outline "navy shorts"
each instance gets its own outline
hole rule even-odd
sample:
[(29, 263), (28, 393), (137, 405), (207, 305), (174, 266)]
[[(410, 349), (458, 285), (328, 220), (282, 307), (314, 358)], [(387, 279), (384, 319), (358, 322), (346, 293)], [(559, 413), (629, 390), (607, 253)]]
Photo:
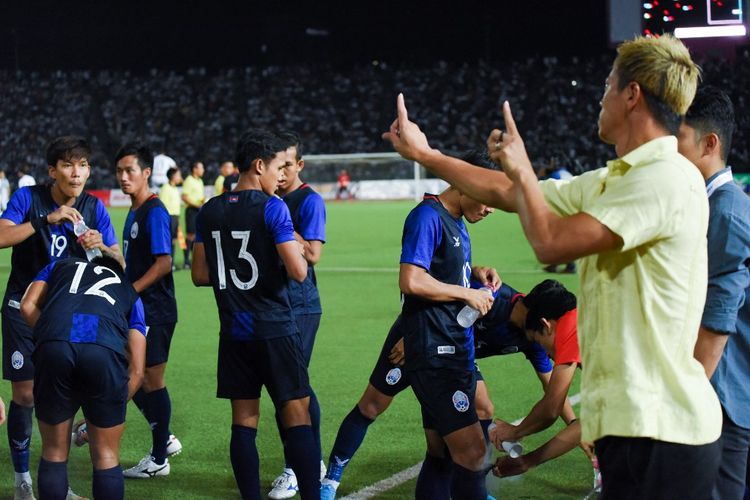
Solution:
[(261, 389), (264, 385), (276, 406), (286, 401), (309, 397), (312, 393), (309, 383), (308, 373), (300, 336), (296, 334), (288, 336), (262, 340), (240, 341), (223, 338), (219, 340), (217, 379), (217, 397), (227, 399), (260, 399)]
[(87, 420), (96, 427), (107, 428), (122, 424), (125, 420), (129, 379), (127, 359), (122, 355), (108, 348), (95, 344), (81, 344), (64, 341), (47, 341), (38, 346), (33, 355), (37, 368), (34, 378), (34, 389), (35, 411), (39, 420), (52, 426), (73, 418), (80, 407)]
[(447, 369), (430, 369), (409, 371), (412, 388), (421, 406), (423, 423), (423, 428), (436, 430), (440, 436), (445, 436), (455, 431), (472, 425), (478, 421), (475, 404), (476, 382), (476, 371), (466, 371)]
[(170, 215), (170, 234), (172, 239), (176, 239), (178, 235), (179, 217), (179, 215)]
[(31, 358), (34, 348), (32, 328), (20, 317), (20, 311), (10, 306), (5, 305), (2, 310), (2, 350), (3, 378), (15, 382), (34, 380), (34, 364)]
[(403, 333), (400, 327), (400, 315), (392, 326), (381, 349), (378, 359), (369, 379), (369, 383), (380, 392), (390, 397), (394, 397), (401, 392), (410, 386), (409, 378), (404, 368), (394, 364), (389, 361), (389, 355), (394, 345), (403, 337)]
[(309, 366), (316, 336), (319, 326), (322, 314), (316, 313), (314, 314), (304, 314), (295, 316), (296, 324), (301, 336), (303, 353), (306, 361), (306, 365)]
[(199, 209), (191, 207), (187, 207), (185, 211), (185, 223), (186, 233), (191, 234), (195, 234), (196, 230), (196, 220)]
[(146, 341), (146, 367), (150, 367), (165, 363), (168, 361), (170, 347), (176, 324), (177, 323), (168, 323), (166, 324), (154, 325), (148, 326)]

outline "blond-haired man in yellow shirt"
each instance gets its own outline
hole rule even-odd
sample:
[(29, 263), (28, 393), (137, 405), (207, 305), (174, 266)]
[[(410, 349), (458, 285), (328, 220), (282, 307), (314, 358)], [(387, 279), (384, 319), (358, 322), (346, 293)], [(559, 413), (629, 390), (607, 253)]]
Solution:
[(583, 363), (581, 421), (584, 440), (595, 442), (603, 479), (603, 498), (708, 498), (717, 472), (722, 418), (719, 402), (701, 366), (693, 357), (705, 294), (707, 278), (706, 238), (708, 207), (703, 180), (693, 165), (677, 152), (676, 131), (695, 94), (699, 71), (682, 42), (666, 34), (660, 38), (637, 38), (622, 44), (605, 84), (599, 119), (599, 137), (613, 146), (618, 157), (602, 168), (569, 180), (538, 183), (507, 101), (503, 108), (507, 131), (493, 130), (487, 144), (493, 159), (501, 164), (505, 174), (472, 167), (431, 148), (421, 130), (409, 120), (402, 96), (398, 98), (398, 117), (384, 136), (404, 158), (414, 159), (470, 197), (487, 204), (518, 213), (526, 236), (540, 261), (553, 265), (581, 258), (579, 322), (580, 345)]

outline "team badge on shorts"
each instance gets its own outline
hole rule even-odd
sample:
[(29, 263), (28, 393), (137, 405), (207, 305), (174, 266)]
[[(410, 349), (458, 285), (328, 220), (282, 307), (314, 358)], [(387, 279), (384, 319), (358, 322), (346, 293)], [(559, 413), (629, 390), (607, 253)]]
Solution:
[(470, 405), (469, 399), (467, 395), (463, 392), (459, 390), (454, 393), (452, 397), (453, 404), (455, 409), (460, 412), (465, 412), (469, 409)]
[(130, 234), (131, 239), (136, 239), (138, 235), (139, 229), (138, 223), (134, 222), (131, 227)]
[(11, 357), (11, 364), (14, 369), (19, 370), (23, 367), (24, 363), (24, 357), (22, 353), (18, 351), (14, 351)]
[(401, 370), (397, 367), (390, 370), (386, 375), (385, 379), (387, 384), (391, 386), (397, 384), (400, 380), (402, 376)]

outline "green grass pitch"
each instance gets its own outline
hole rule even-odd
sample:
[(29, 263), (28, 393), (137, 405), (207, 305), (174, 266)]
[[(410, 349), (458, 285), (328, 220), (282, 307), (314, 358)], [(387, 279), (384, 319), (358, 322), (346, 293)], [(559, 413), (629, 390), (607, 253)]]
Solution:
[[(311, 366), (311, 381), (321, 403), (323, 451), (326, 463), (339, 424), (360, 397), (387, 332), (399, 309), (397, 276), (402, 223), (414, 202), (345, 202), (328, 204), (327, 240), (321, 262), (316, 268), (324, 311)], [(210, 288), (193, 288), (188, 271), (175, 272), (180, 318), (173, 341), (166, 381), (172, 398), (172, 429), (185, 446), (182, 454), (173, 458), (170, 477), (126, 481), (126, 497), (134, 499), (239, 499), (227, 454), (231, 420), (229, 402), (215, 398), (216, 349), (218, 340), (218, 319)], [(364, 443), (346, 471), (339, 492), (340, 498), (416, 464), (425, 455), (419, 408), (411, 391), (405, 391), (396, 399), (390, 409), (371, 426)], [(523, 235), (515, 216), (497, 212), (471, 228), (474, 263), (496, 266), (505, 282), (525, 292), (544, 277)], [(564, 457), (540, 467), (519, 478), (489, 479), (490, 493), (502, 498), (582, 498), (591, 489), (592, 469), (581, 451), (575, 450)], [(524, 416), (541, 395), (540, 385), (522, 354), (485, 359), (479, 363), (488, 385), (498, 417), (511, 421)], [(258, 440), (264, 493), (284, 464), (269, 397), (264, 394)], [(140, 413), (130, 404), (120, 460), (124, 468), (135, 464), (150, 449), (150, 432)], [(74, 491), (90, 496), (90, 464), (86, 447), (72, 449), (69, 462), (69, 477)], [(0, 498), (11, 497), (13, 472), (3, 429), (0, 447)], [(413, 498), (414, 480), (384, 493), (377, 498)], [(539, 445), (560, 429), (560, 423), (543, 433), (523, 440), (527, 450)], [(35, 479), (41, 445), (35, 423), (32, 450), (32, 475)], [(10, 249), (0, 251), (0, 279), (4, 285), (9, 271)], [(111, 209), (112, 218), (120, 240), (126, 210)], [(578, 288), (577, 276), (557, 276), (575, 292)], [(0, 382), (0, 395), (8, 404), (11, 385), (5, 381)], [(578, 392), (577, 378), (572, 393)]]

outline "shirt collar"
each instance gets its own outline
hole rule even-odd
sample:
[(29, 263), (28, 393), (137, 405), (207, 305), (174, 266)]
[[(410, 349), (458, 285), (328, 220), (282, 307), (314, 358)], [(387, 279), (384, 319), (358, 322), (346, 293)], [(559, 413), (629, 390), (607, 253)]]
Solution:
[(706, 181), (707, 189), (707, 194), (709, 197), (721, 186), (728, 183), (733, 181), (733, 177), (731, 167), (726, 167), (719, 171), (714, 174)]

